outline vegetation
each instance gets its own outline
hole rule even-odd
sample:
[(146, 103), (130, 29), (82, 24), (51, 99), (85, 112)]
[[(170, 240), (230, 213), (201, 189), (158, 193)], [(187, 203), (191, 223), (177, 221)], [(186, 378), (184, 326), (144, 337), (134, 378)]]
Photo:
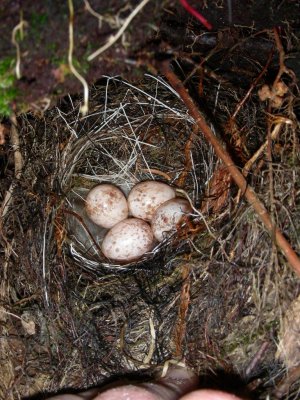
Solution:
[(0, 87), (1, 91), (0, 102), (0, 119), (4, 117), (10, 116), (11, 112), (11, 105), (15, 98), (17, 94), (17, 90), (15, 86), (15, 82), (16, 78), (15, 77), (14, 70), (15, 60), (11, 57), (7, 57), (0, 60)]

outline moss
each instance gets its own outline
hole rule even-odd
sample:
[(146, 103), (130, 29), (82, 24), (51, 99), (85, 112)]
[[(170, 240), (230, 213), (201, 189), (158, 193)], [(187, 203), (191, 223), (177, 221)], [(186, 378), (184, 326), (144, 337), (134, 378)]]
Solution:
[(47, 24), (48, 20), (48, 15), (45, 13), (35, 13), (35, 12), (30, 15), (29, 22), (30, 30), (36, 40), (40, 40), (41, 38), (41, 32), (44, 26)]
[(0, 120), (4, 117), (8, 117), (11, 113), (11, 104), (16, 97), (17, 93), (17, 88), (16, 90), (15, 83), (16, 79), (14, 73), (14, 69), (15, 61), (13, 57), (7, 57), (0, 60), (0, 88), (1, 92), (0, 101)]
[(73, 63), (76, 69), (82, 74), (86, 74), (88, 71), (90, 67), (90, 65), (85, 56), (83, 56), (80, 62), (77, 58), (73, 57)]

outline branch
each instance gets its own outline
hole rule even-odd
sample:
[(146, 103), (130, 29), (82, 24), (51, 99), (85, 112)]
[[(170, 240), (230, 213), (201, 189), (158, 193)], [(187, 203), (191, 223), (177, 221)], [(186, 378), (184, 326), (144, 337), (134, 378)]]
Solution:
[(248, 202), (254, 209), (264, 225), (270, 234), (274, 234), (276, 242), (294, 270), (300, 277), (300, 261), (297, 255), (279, 229), (273, 225), (272, 221), (264, 205), (259, 199), (251, 186), (248, 184), (243, 175), (239, 170), (222, 144), (209, 127), (195, 104), (185, 88), (183, 84), (170, 68), (169, 62), (164, 62), (161, 68), (162, 72), (166, 77), (170, 83), (180, 96), (182, 100), (188, 108), (190, 114), (208, 142), (212, 145), (217, 155), (224, 163), (238, 187), (241, 189)]

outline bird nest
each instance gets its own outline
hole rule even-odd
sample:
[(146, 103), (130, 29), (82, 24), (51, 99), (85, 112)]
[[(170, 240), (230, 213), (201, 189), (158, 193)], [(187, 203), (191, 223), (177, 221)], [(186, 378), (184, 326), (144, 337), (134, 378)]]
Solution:
[[(122, 270), (138, 266), (150, 267), (154, 263), (161, 266), (175, 256), (187, 251), (191, 243), (187, 231), (179, 226), (177, 231), (137, 261), (121, 265), (108, 261), (101, 252), (101, 243), (107, 230), (96, 225), (88, 218), (85, 208), (85, 199), (88, 192), (92, 187), (100, 183), (111, 183), (119, 187), (127, 195), (136, 183), (147, 180), (158, 180), (167, 183), (175, 188), (180, 195), (187, 197), (191, 204), (195, 204), (195, 218), (199, 219), (201, 215), (197, 211), (204, 193), (205, 186), (213, 172), (215, 158), (210, 147), (201, 136), (193, 134), (194, 122), (178, 99), (178, 95), (161, 79), (149, 77), (142, 87), (138, 88), (128, 83), (115, 78), (108, 79), (103, 92), (95, 91), (92, 98), (95, 103), (94, 111), (86, 117), (79, 118), (79, 104), (72, 107), (72, 111), (66, 114), (59, 110), (60, 115), (71, 135), (62, 155), (62, 163), (59, 177), (62, 190), (66, 197), (63, 208), (67, 223), (67, 245), (72, 257), (80, 267), (100, 274), (109, 268)], [(113, 89), (115, 98), (110, 98)]]
[[(67, 96), (57, 107), (47, 111), (42, 117), (27, 113), (18, 119), (23, 162), (22, 179), (16, 179), (10, 174), (1, 190), (2, 195), (11, 188), (12, 199), (4, 219), (2, 244), (0, 256), (3, 263), (1, 288), (3, 332), (3, 380), (0, 384), (0, 397), (11, 399), (59, 389), (88, 387), (103, 382), (106, 377), (143, 370), (150, 372), (170, 359), (184, 360), (211, 386), (218, 385), (227, 374), (222, 387), (245, 386), (263, 400), (284, 378), (288, 368), (295, 367), (300, 358), (296, 335), (300, 325), (296, 315), (299, 305), (299, 283), (251, 207), (241, 199), (241, 194), (228, 184), (228, 174), (217, 160), (210, 146), (204, 140), (177, 94), (162, 79), (149, 76), (137, 86), (116, 78), (107, 78), (91, 89), (90, 114), (84, 117), (80, 115), (80, 98)], [(147, 179), (165, 181), (190, 200), (195, 207), (191, 226), (180, 226), (175, 234), (137, 262), (126, 265), (114, 265), (103, 257), (99, 249), (104, 232), (89, 222), (85, 213), (84, 200), (89, 189), (100, 182), (112, 182), (127, 192), (134, 184)], [(297, 184), (300, 172), (295, 111), (299, 114), (299, 100), (291, 95), (278, 114), (278, 123), (282, 133), (273, 149), (272, 175), (264, 158), (257, 158), (248, 179), (267, 206), (270, 202), (270, 180), (273, 188), (273, 216), (295, 249), (299, 248), (300, 211)], [(248, 158), (264, 145), (266, 128), (264, 104), (254, 94), (249, 97), (236, 117), (236, 125), (243, 128), (241, 135), (230, 139), (249, 152)], [(245, 97), (246, 89), (222, 87), (207, 77), (205, 92), (207, 109), (214, 110), (214, 126), (223, 134), (228, 120), (236, 108), (237, 99)], [(240, 155), (236, 152), (236, 162), (243, 166)], [(298, 388), (295, 384), (292, 388), (296, 399)], [(282, 316), (288, 311), (288, 316), (282, 324)]]

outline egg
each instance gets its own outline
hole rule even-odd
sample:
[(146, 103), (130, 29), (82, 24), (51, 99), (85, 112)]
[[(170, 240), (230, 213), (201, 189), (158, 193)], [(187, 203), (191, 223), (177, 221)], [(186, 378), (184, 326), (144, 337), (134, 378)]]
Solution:
[(119, 262), (130, 262), (138, 259), (145, 253), (152, 249), (154, 241), (153, 234), (150, 225), (146, 222), (140, 219), (134, 218), (129, 218), (120, 222), (110, 229), (104, 238), (102, 244), (102, 251), (106, 258)]
[(145, 181), (139, 183), (133, 187), (128, 196), (128, 202), (129, 210), (132, 216), (143, 219), (147, 221), (151, 221), (155, 211), (160, 205), (169, 200), (175, 197), (175, 190), (167, 184), (161, 182), (155, 181)]
[(152, 229), (154, 236), (157, 240), (161, 242), (165, 238), (175, 231), (176, 226), (184, 215), (191, 213), (192, 209), (189, 203), (186, 199), (180, 198), (176, 198), (168, 201), (161, 205), (155, 212), (153, 218), (151, 222)]
[(113, 184), (100, 184), (91, 189), (87, 195), (86, 200), (85, 206), (88, 217), (96, 224), (101, 226), (105, 228), (110, 228), (119, 222), (127, 218), (128, 216), (128, 206), (127, 201), (122, 191)]

